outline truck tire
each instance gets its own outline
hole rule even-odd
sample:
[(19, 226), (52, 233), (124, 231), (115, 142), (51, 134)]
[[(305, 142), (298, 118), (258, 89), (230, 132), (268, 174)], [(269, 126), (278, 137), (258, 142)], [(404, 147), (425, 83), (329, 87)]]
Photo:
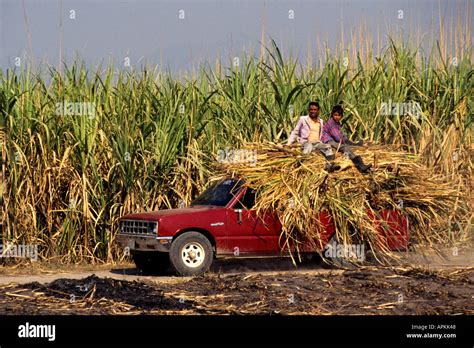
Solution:
[[(340, 257), (337, 248), (344, 248), (344, 246), (337, 238), (336, 233), (335, 233), (331, 238), (328, 243), (325, 247), (322, 252), (322, 260), (327, 264), (334, 267), (339, 268), (344, 268), (351, 269), (355, 268), (356, 264), (348, 258), (348, 255)], [(365, 253), (364, 258), (365, 260)]]
[(207, 271), (210, 267), (213, 261), (213, 249), (211, 244), (207, 237), (200, 233), (196, 232), (187, 232), (177, 237), (177, 238), (172, 242), (169, 255), (172, 268), (178, 275), (185, 276), (192, 276), (201, 274)]
[(169, 268), (170, 262), (168, 253), (160, 252), (133, 252), (132, 255), (133, 260), (137, 268), (143, 272), (148, 274), (161, 273), (165, 271)]
[(319, 253), (303, 253), (301, 256), (301, 261), (297, 258), (297, 254), (295, 257), (295, 260), (298, 260), (297, 264), (303, 266), (309, 266), (318, 265), (322, 263), (323, 259)]

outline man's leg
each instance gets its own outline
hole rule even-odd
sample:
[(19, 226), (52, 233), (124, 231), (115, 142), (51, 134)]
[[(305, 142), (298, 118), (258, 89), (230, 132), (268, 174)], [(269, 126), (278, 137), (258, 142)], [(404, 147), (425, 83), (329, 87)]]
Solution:
[(340, 166), (332, 162), (335, 158), (331, 145), (322, 143), (323, 142), (316, 142), (318, 143), (313, 143), (313, 150), (316, 150), (323, 154), (323, 155), (328, 162), (326, 164), (325, 169), (329, 172), (333, 172), (340, 169)]
[(312, 152), (313, 148), (312, 143), (308, 142), (305, 142), (303, 145), (302, 149), (302, 153), (305, 154), (310, 154)]
[(327, 143), (333, 148), (340, 152), (344, 153), (344, 155), (351, 159), (351, 160), (355, 158), (356, 156), (352, 151), (349, 145), (339, 143), (334, 141), (331, 141)]
[(320, 142), (316, 142), (318, 143), (313, 143), (313, 151), (316, 150), (320, 151), (326, 158), (331, 157), (334, 155), (331, 145), (322, 143)]
[(353, 153), (349, 145), (341, 144), (332, 141), (327, 144), (329, 144), (334, 148), (338, 149), (339, 151), (345, 153), (343, 154), (352, 160), (358, 170), (362, 173), (367, 173), (369, 169), (370, 169), (372, 165), (370, 164), (367, 165), (363, 163), (361, 156), (358, 156)]
[(356, 167), (361, 173), (367, 173), (371, 167), (373, 165), (369, 164), (364, 164), (364, 163), (361, 156), (355, 155), (352, 151), (349, 145), (343, 145), (342, 150), (344, 153), (344, 155), (349, 157)]
[(348, 145), (342, 144), (340, 148), (340, 151), (344, 153), (344, 156), (350, 158), (352, 161), (356, 156), (352, 151), (351, 147)]

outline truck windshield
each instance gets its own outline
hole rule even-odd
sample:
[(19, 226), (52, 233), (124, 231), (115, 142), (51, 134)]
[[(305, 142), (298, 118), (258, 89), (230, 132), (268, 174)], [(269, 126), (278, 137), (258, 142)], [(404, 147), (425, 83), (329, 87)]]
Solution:
[(242, 184), (241, 180), (230, 179), (226, 179), (210, 187), (206, 190), (194, 200), (191, 204), (191, 206), (200, 205), (226, 206), (231, 200), (238, 192)]

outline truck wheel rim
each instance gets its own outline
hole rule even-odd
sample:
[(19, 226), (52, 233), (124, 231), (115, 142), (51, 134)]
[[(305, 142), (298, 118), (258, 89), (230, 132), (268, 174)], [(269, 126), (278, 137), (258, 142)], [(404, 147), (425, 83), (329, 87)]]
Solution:
[(192, 268), (196, 268), (200, 266), (204, 262), (205, 256), (205, 251), (203, 247), (199, 244), (194, 242), (192, 242), (185, 245), (182, 249), (181, 256), (183, 261), (186, 266)]

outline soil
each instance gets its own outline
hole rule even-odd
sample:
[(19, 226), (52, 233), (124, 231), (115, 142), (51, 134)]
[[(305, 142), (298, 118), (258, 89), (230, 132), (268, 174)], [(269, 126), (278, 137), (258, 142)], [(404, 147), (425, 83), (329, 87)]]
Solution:
[(130, 264), (82, 268), (56, 270), (38, 267), (43, 270), (28, 272), (28, 268), (2, 269), (0, 277), (0, 314), (76, 314), (80, 315), (99, 314), (180, 314), (220, 314), (343, 315), (445, 315), (474, 314), (474, 273), (472, 249), (444, 260), (433, 255), (405, 255), (405, 263), (391, 267), (375, 265), (349, 269), (309, 265), (295, 269), (289, 260), (267, 259), (217, 261), (210, 272), (202, 276), (191, 278), (176, 277), (170, 274), (154, 275), (143, 275)]

